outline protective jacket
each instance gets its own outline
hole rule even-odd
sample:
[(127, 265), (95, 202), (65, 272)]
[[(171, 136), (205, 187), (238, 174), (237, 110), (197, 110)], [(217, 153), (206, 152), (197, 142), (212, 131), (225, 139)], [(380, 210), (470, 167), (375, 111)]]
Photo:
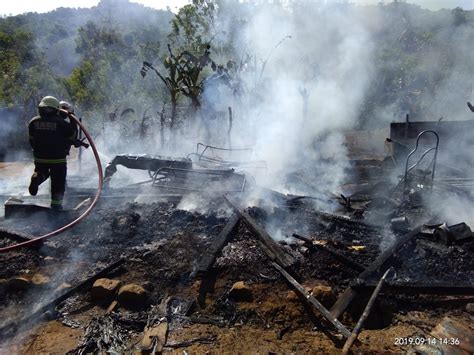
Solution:
[(61, 117), (55, 114), (49, 115), (42, 115), (34, 117), (30, 122), (28, 127), (29, 135), (29, 139), (33, 152), (35, 163), (65, 163), (70, 147), (77, 135), (77, 128), (75, 123), (66, 121)]

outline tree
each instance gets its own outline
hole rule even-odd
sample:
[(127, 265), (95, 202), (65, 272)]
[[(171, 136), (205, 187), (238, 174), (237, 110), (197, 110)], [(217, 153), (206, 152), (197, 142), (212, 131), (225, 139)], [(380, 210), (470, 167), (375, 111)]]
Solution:
[(171, 22), (172, 30), (169, 37), (175, 47), (181, 50), (186, 50), (195, 53), (201, 53), (209, 44), (211, 37), (216, 33), (214, 28), (217, 9), (217, 5), (215, 1), (211, 0), (193, 0), (192, 4), (186, 5), (182, 7)]
[(76, 51), (83, 59), (79, 66), (76, 67), (71, 74), (64, 82), (70, 97), (78, 105), (91, 110), (104, 107), (109, 105), (117, 100), (122, 100), (129, 88), (130, 82), (126, 83), (120, 82), (122, 77), (127, 74), (122, 70), (126, 61), (136, 53), (134, 49), (124, 43), (123, 37), (118, 32), (113, 29), (107, 28), (102, 28), (92, 22), (88, 22), (85, 26), (79, 28), (76, 49)]

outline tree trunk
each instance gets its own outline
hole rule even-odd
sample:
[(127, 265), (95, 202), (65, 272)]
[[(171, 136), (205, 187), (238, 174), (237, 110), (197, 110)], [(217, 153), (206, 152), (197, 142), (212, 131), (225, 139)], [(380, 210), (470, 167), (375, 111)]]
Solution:
[(159, 115), (160, 117), (160, 144), (161, 150), (163, 150), (165, 146), (164, 127), (165, 129), (165, 103), (164, 101), (161, 112)]
[(176, 134), (175, 127), (177, 112), (177, 98), (173, 96), (172, 95), (171, 102), (172, 109), (171, 114), (171, 121), (170, 125), (171, 141), (171, 148), (174, 149), (176, 148)]

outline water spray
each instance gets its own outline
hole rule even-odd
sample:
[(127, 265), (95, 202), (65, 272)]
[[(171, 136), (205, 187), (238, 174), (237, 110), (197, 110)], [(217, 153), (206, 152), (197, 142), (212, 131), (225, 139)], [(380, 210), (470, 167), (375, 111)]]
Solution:
[(58, 229), (46, 234), (21, 243), (1, 248), (0, 249), (0, 253), (4, 253), (23, 247), (30, 246), (52, 237), (60, 234), (71, 228), (81, 222), (92, 210), (98, 202), (102, 190), (103, 178), (103, 173), (99, 154), (92, 138), (89, 133), (80, 121), (75, 115), (64, 110), (58, 110), (65, 114), (77, 124), (87, 139), (92, 149), (97, 166), (98, 176), (98, 185), (96, 193), (91, 204), (81, 215), (71, 222)]

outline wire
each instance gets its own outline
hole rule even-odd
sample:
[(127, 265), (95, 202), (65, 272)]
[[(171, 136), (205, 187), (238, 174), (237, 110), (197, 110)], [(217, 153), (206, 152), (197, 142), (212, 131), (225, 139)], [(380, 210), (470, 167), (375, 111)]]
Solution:
[(103, 178), (103, 174), (102, 167), (97, 149), (93, 140), (89, 133), (79, 120), (79, 119), (74, 116), (75, 115), (64, 110), (59, 110), (63, 113), (67, 114), (80, 128), (84, 133), (91, 147), (96, 161), (98, 174), (98, 185), (96, 193), (94, 198), (90, 206), (78, 217), (74, 220), (60, 228), (53, 231), (44, 235), (34, 238), (30, 240), (6, 247), (0, 248), (0, 253), (4, 253), (21, 247), (30, 246), (44, 240), (58, 235), (71, 228), (79, 223), (90, 213), (97, 203), (99, 199), (102, 190)]

